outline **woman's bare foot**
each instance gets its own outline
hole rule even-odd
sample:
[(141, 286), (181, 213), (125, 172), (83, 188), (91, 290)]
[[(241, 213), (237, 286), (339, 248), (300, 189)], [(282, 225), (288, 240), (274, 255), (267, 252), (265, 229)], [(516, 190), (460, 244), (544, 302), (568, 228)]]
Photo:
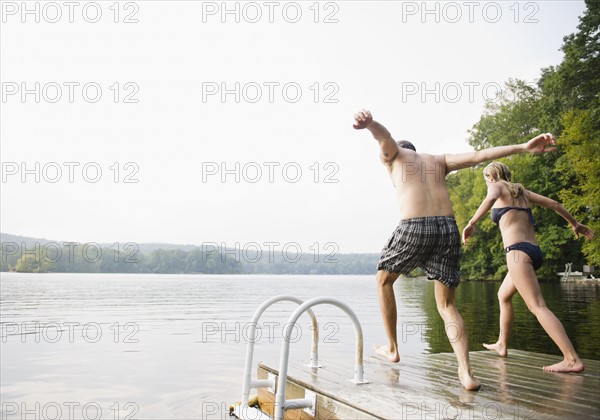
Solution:
[(481, 385), (480, 381), (474, 378), (471, 372), (467, 370), (463, 370), (459, 369), (458, 374), (459, 379), (464, 388), (469, 391), (476, 391), (480, 389)]
[(497, 352), (499, 356), (503, 357), (507, 357), (508, 354), (507, 351), (506, 345), (503, 344), (499, 342), (497, 342), (493, 344), (483, 344), (484, 347), (489, 350), (493, 350)]
[(554, 364), (550, 366), (544, 366), (543, 369), (544, 371), (553, 372), (557, 372), (576, 373), (584, 371), (585, 367), (582, 361), (578, 359), (572, 362), (565, 359), (561, 362)]
[(393, 363), (396, 363), (400, 361), (400, 356), (397, 350), (394, 352), (390, 351), (388, 346), (386, 345), (373, 345), (373, 348), (375, 352), (379, 355), (384, 357)]

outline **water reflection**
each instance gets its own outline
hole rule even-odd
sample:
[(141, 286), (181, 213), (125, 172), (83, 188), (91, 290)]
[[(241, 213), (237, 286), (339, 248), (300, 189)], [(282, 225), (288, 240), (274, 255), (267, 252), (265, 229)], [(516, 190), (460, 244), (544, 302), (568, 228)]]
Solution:
[[(539, 285), (547, 305), (555, 314), (563, 324), (581, 358), (600, 360), (600, 348), (598, 344), (600, 337), (600, 284), (561, 283), (557, 284), (543, 283)], [(471, 350), (482, 350), (482, 342), (496, 342), (499, 329), (499, 304), (496, 296), (501, 282), (464, 282), (457, 288), (457, 306), (466, 323)], [(513, 299), (515, 318), (508, 347), (549, 354), (561, 354), (558, 348), (539, 324), (536, 317), (530, 312), (522, 298), (517, 294)], [(425, 283), (422, 307), (426, 315), (427, 325), (426, 333), (430, 352), (435, 353), (453, 351), (444, 332), (444, 325), (437, 312), (432, 285)]]

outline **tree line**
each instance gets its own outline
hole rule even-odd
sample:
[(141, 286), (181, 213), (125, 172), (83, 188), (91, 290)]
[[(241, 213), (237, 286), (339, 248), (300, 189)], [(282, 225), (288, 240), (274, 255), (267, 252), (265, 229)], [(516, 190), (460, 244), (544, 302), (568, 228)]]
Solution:
[(238, 249), (216, 249), (212, 247), (196, 247), (190, 250), (176, 249), (157, 249), (142, 253), (138, 247), (127, 248), (127, 246), (113, 247), (90, 246), (86, 244), (78, 244), (66, 246), (51, 242), (31, 244), (12, 242), (3, 242), (0, 271), (9, 271), (45, 273), (49, 272), (82, 273), (107, 273), (220, 274), (374, 274), (379, 254), (331, 254), (327, 255), (277, 252), (269, 253), (257, 253), (245, 252)]

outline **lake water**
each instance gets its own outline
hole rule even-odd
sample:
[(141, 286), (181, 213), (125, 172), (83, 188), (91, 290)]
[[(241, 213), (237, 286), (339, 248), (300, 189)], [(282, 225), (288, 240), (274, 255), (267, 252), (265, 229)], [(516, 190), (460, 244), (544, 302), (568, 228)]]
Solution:
[[(0, 396), (2, 418), (71, 419), (173, 419), (226, 418), (229, 405), (240, 399), (248, 324), (256, 308), (271, 295), (290, 294), (305, 300), (317, 296), (332, 296), (349, 305), (359, 317), (364, 333), (365, 357), (372, 355), (371, 344), (386, 342), (381, 322), (374, 276), (241, 276), (78, 274), (31, 274), (1, 273), (0, 328)], [(395, 286), (399, 317), (398, 332), (402, 355), (452, 351), (435, 306), (432, 282), (421, 279), (399, 279)], [(565, 326), (582, 358), (600, 359), (600, 285), (596, 284), (542, 284), (542, 290), (547, 303)], [(457, 289), (457, 300), (469, 332), (471, 350), (481, 350), (481, 343), (495, 341), (498, 330), (498, 307), (496, 293), (500, 283), (464, 282)], [(323, 305), (313, 308), (320, 324), (319, 358), (323, 364), (333, 358), (353, 363), (354, 331), (348, 317), (335, 307)], [(255, 350), (255, 360), (278, 360), (283, 328), (296, 304), (278, 303), (264, 313)], [(516, 320), (510, 347), (546, 353), (560, 354), (519, 297), (515, 297)], [(311, 333), (309, 317), (303, 314), (295, 331), (289, 359), (309, 359)]]

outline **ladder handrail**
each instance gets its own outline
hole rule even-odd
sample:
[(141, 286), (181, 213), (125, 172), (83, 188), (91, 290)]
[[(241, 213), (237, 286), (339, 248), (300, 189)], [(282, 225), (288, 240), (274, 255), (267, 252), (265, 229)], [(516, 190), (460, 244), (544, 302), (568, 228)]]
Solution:
[[(246, 350), (246, 355), (242, 391), (242, 398), (241, 402), (242, 406), (247, 406), (251, 387), (251, 373), (253, 358), (254, 346), (256, 339), (256, 327), (261, 316), (267, 308), (276, 303), (283, 301), (290, 301), (302, 305), (304, 301), (293, 296), (287, 295), (280, 295), (271, 298), (264, 302), (256, 311), (250, 324), (248, 342)], [(311, 352), (311, 367), (318, 367), (318, 325), (316, 317), (312, 310), (308, 309), (307, 312), (311, 318), (313, 329), (313, 338)]]
[(565, 266), (565, 271), (563, 274), (563, 276), (562, 281), (565, 282), (567, 281), (571, 272), (572, 263), (566, 263)]
[(365, 383), (363, 376), (364, 371), (363, 364), (363, 338), (362, 329), (357, 317), (350, 307), (337, 299), (328, 297), (317, 297), (309, 300), (300, 305), (289, 318), (286, 328), (281, 350), (278, 385), (275, 398), (275, 420), (282, 420), (284, 416), (284, 410), (291, 407), (286, 407), (286, 401), (285, 396), (290, 343), (293, 326), (302, 314), (313, 306), (321, 304), (330, 304), (343, 310), (351, 319), (355, 327), (356, 347), (356, 354), (354, 375), (354, 382), (358, 384)]

